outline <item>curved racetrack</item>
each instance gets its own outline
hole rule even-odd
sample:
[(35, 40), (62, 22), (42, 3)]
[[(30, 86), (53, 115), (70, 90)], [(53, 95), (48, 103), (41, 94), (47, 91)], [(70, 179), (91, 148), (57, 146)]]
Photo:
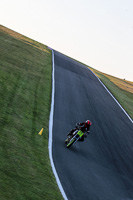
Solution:
[[(54, 164), (60, 180), (68, 199), (71, 200), (129, 200), (133, 199), (133, 124), (103, 86), (89, 69), (83, 65), (55, 51), (54, 50), (55, 58), (55, 99), (54, 110), (53, 133), (53, 146), (52, 151)], [(79, 142), (68, 150), (65, 146), (64, 141), (69, 130), (73, 128), (76, 122), (82, 122), (88, 119), (92, 120), (91, 132), (84, 142)]]

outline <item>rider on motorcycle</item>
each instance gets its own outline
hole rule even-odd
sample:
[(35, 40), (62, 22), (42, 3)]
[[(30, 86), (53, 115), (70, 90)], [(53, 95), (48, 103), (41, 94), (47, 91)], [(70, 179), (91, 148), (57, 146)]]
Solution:
[[(72, 129), (68, 135), (69, 137), (69, 135), (72, 136), (75, 130), (80, 129), (82, 132), (87, 133), (89, 134), (90, 132), (90, 127), (92, 123), (90, 120), (86, 120), (85, 122), (81, 123), (76, 123), (75, 129)], [(84, 141), (84, 137), (88, 136), (84, 134), (80, 139), (79, 141)]]

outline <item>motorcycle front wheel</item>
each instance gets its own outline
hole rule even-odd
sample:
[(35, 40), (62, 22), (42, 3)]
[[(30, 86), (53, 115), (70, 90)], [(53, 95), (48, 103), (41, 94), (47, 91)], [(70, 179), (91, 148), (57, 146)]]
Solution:
[(67, 145), (67, 148), (71, 147), (73, 143), (74, 143), (76, 139), (74, 138), (71, 140), (70, 141)]

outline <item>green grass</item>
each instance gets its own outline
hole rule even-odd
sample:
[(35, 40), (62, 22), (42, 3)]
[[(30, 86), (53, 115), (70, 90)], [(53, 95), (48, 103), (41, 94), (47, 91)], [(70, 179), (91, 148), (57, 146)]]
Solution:
[[(52, 172), (48, 154), (48, 130), (49, 116), (51, 101), (51, 56), (51, 51), (47, 49), (47, 47), (30, 39), (25, 37), (2, 26), (0, 26), (0, 164), (0, 200), (23, 200), (62, 199), (61, 195)], [(38, 135), (38, 133), (43, 127), (44, 129), (42, 136)]]
[(90, 67), (90, 68), (100, 79), (109, 90), (122, 106), (130, 116), (133, 120), (133, 82), (128, 81), (117, 78), (103, 73)]

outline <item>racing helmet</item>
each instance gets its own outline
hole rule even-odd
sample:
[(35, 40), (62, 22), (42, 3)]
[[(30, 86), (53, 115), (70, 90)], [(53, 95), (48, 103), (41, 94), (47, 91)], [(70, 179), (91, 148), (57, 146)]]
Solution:
[(86, 126), (90, 125), (91, 127), (92, 122), (90, 120), (86, 120), (85, 125), (88, 125)]

